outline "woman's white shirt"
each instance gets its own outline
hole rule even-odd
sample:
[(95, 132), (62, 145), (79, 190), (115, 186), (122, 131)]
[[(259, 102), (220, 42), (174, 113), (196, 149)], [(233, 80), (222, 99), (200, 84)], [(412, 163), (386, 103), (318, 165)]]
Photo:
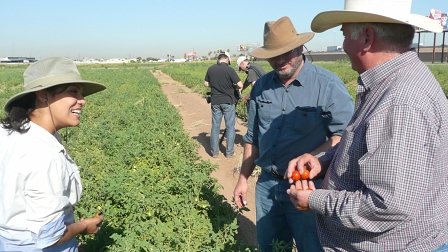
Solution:
[(0, 127), (0, 237), (8, 239), (8, 235), (15, 239), (18, 234), (25, 243), (32, 239), (30, 232), (39, 237), (41, 229), (45, 226), (63, 217), (65, 226), (74, 222), (73, 207), (80, 199), (82, 191), (82, 186), (78, 167), (66, 152), (64, 146), (50, 133), (36, 124), (29, 122), (29, 131), (23, 134), (6, 130)]

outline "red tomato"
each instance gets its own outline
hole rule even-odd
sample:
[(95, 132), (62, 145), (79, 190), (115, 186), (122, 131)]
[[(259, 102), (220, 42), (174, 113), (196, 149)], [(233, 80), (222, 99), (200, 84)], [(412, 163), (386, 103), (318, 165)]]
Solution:
[(299, 180), (301, 177), (300, 172), (299, 174), (298, 170), (294, 170), (292, 174), (291, 178), (295, 181)]
[(310, 175), (309, 171), (305, 169), (303, 172), (302, 176), (301, 174), (301, 179), (307, 179), (311, 176)]

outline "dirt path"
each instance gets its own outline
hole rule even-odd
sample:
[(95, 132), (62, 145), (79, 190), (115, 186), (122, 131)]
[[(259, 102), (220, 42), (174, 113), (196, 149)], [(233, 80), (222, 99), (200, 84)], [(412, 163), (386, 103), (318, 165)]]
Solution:
[[(221, 144), (219, 158), (212, 158), (209, 153), (210, 149), (211, 112), (210, 105), (206, 103), (205, 99), (198, 94), (192, 92), (189, 88), (174, 80), (169, 76), (163, 73), (159, 69), (152, 72), (161, 84), (162, 88), (168, 99), (178, 110), (182, 117), (185, 131), (189, 133), (190, 137), (200, 143), (200, 147), (197, 153), (205, 160), (209, 160), (213, 163), (220, 166), (212, 175), (222, 186), (221, 194), (225, 196), (230, 204), (232, 203), (233, 191), (238, 179), (239, 169), (241, 163), (243, 150), (243, 142), (242, 137), (246, 132), (246, 127), (239, 118), (235, 126), (236, 130), (235, 147), (235, 156), (232, 158), (225, 158), (225, 146)], [(239, 226), (237, 238), (241, 239), (251, 245), (256, 245), (255, 212), (255, 186), (256, 178), (252, 176), (249, 182), (248, 207), (251, 210), (238, 217)], [(225, 127), (224, 121), (221, 126), (221, 135)], [(226, 144), (224, 139), (223, 144)]]

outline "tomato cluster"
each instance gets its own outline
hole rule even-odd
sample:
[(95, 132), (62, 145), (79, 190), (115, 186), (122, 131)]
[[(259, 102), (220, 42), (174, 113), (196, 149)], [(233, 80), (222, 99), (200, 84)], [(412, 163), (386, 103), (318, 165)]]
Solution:
[(299, 170), (294, 170), (291, 177), (294, 181), (297, 181), (301, 179), (304, 180), (304, 179), (308, 179), (310, 175), (308, 170), (305, 169), (301, 175), (298, 171)]

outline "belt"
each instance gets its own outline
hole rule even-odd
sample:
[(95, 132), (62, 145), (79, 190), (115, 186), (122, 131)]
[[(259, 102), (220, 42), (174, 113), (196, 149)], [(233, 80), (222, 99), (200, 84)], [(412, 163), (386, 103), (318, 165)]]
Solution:
[(284, 180), (284, 177), (283, 176), (278, 174), (271, 171), (271, 173), (270, 173), (272, 177), (274, 177), (276, 179), (280, 180)]

